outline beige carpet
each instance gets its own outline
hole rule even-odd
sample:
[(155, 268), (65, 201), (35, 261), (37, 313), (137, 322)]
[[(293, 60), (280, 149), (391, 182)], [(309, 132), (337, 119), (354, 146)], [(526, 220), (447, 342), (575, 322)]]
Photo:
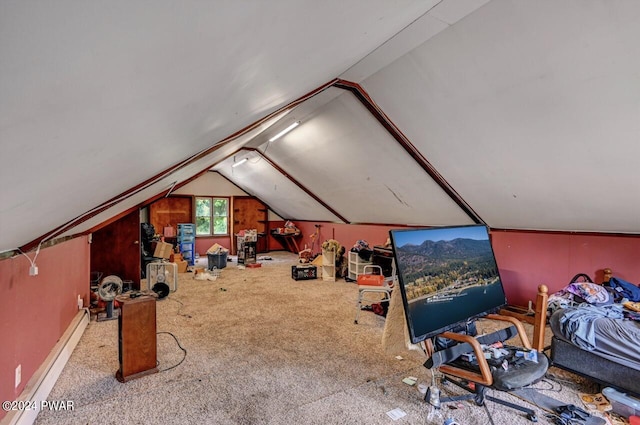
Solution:
[[(114, 378), (118, 365), (117, 321), (91, 322), (48, 400), (73, 400), (74, 411), (41, 412), (36, 423), (41, 424), (349, 424), (412, 424), (443, 423), (426, 421), (429, 408), (416, 388), (402, 382), (403, 377), (418, 377), (418, 383), (429, 383), (432, 377), (415, 351), (400, 360), (382, 348), (385, 319), (370, 312), (361, 312), (358, 326), (354, 324), (357, 285), (340, 279), (335, 282), (319, 280), (294, 281), (291, 277), (291, 265), (297, 264), (297, 257), (291, 253), (275, 252), (256, 269), (239, 269), (235, 262), (230, 262), (216, 281), (194, 281), (192, 273), (181, 274), (178, 291), (157, 303), (157, 331), (173, 333), (188, 354), (177, 368), (184, 354), (170, 334), (158, 334), (158, 359), (161, 372), (122, 384)], [(537, 384), (544, 394), (571, 403), (579, 403), (575, 392), (581, 388), (564, 373), (561, 381), (548, 380)], [(483, 408), (465, 402), (441, 409), (444, 415), (455, 417), (461, 425), (484, 424), (489, 422)], [(522, 414), (488, 403), (496, 424), (520, 425), (530, 423)], [(386, 414), (393, 409), (400, 409), (407, 415), (395, 421)], [(461, 392), (450, 384), (442, 387), (443, 394)], [(538, 409), (541, 424), (547, 422)]]

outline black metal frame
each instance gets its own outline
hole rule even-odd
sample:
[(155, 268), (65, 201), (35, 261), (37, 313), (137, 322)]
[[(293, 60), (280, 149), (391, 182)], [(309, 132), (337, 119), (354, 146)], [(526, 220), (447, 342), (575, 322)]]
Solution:
[[(494, 424), (490, 411), (486, 408), (485, 399), (501, 405), (517, 410), (526, 414), (528, 419), (533, 422), (537, 422), (537, 417), (535, 411), (526, 407), (504, 400), (486, 394), (487, 386), (475, 383), (463, 381), (458, 381), (445, 375), (443, 378), (442, 383), (450, 382), (459, 387), (471, 393), (455, 396), (441, 397), (440, 400), (441, 403), (466, 400), (472, 400), (479, 406), (484, 406), (491, 424)], [(428, 401), (425, 396), (425, 401)]]

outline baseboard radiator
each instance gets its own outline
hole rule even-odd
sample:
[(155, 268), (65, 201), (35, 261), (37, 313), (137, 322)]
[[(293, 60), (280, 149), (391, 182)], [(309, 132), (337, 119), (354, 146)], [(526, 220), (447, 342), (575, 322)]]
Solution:
[[(31, 378), (25, 388), (17, 399), (19, 401), (28, 401), (40, 406), (47, 398), (79, 341), (90, 321), (90, 314), (87, 308), (78, 311), (78, 312), (65, 332), (56, 344), (48, 356)], [(1, 421), (1, 425), (32, 425), (37, 417), (39, 410), (24, 410), (22, 411), (11, 411)]]

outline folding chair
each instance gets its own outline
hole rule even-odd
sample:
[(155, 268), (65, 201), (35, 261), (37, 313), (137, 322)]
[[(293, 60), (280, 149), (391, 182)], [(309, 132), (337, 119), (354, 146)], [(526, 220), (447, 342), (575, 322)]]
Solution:
[[(363, 303), (369, 305), (390, 300), (393, 287), (393, 279), (389, 280), (383, 275), (381, 266), (376, 265), (365, 265), (362, 274), (358, 275), (357, 280), (359, 292), (358, 291), (357, 309), (354, 323), (358, 325), (358, 319)], [(372, 273), (376, 271), (378, 273)]]

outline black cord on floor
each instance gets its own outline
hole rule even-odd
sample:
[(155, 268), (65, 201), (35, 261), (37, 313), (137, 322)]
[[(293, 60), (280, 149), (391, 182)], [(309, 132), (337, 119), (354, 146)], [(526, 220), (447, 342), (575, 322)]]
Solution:
[(565, 379), (554, 376), (546, 375), (543, 381), (550, 383), (548, 384), (553, 384), (554, 382), (560, 387), (558, 391), (556, 392), (561, 392), (564, 388), (563, 383), (566, 385), (571, 386), (576, 384), (577, 383), (568, 379)]
[(182, 364), (185, 359), (187, 354), (187, 350), (183, 348), (175, 335), (170, 332), (157, 332), (157, 335), (163, 334), (167, 334), (173, 337), (176, 342), (178, 346), (183, 352), (184, 353), (183, 357), (180, 361), (180, 362), (173, 366), (160, 370), (158, 372), (162, 372), (170, 370)]
[(548, 387), (546, 388), (539, 387), (538, 384), (531, 385), (524, 388), (529, 388), (534, 389), (540, 391), (544, 391), (561, 392), (563, 389), (562, 383), (558, 382), (557, 383), (559, 387), (558, 389), (554, 384), (554, 383), (547, 379), (543, 379), (538, 383), (544, 383), (548, 385)]
[(192, 318), (192, 316), (188, 314), (185, 314), (180, 312), (183, 307), (184, 307), (184, 303), (183, 303), (179, 300), (171, 297), (167, 297), (167, 298), (180, 304), (180, 306), (177, 311), (176, 314), (187, 318)]

